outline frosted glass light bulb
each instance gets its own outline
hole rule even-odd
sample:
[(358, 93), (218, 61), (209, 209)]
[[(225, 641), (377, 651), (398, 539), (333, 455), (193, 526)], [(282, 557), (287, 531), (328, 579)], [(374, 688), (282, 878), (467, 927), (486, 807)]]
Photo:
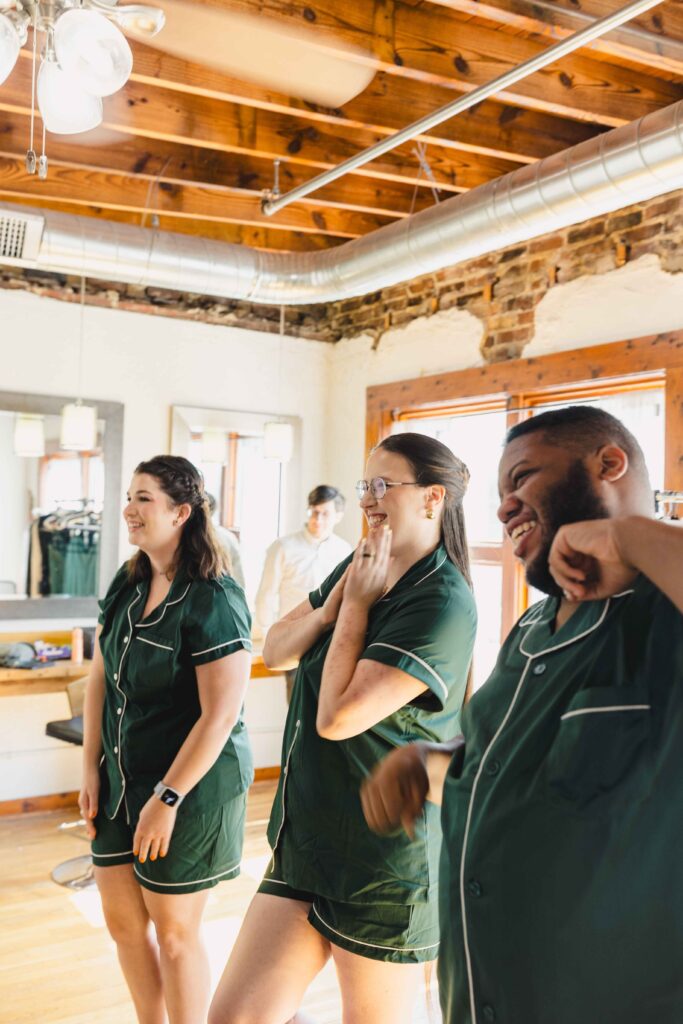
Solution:
[(65, 405), (62, 410), (60, 438), (60, 448), (64, 450), (82, 451), (95, 449), (97, 442), (97, 412), (95, 407), (83, 405), (77, 402)]
[(5, 14), (0, 14), (0, 84), (2, 84), (14, 68), (20, 49), (20, 41), (19, 36), (14, 26), (9, 18)]
[(75, 134), (93, 129), (101, 123), (103, 116), (102, 100), (98, 97), (84, 92), (78, 81), (64, 71), (53, 61), (43, 60), (38, 74), (37, 85), (38, 106), (47, 131), (57, 134)]
[(128, 79), (132, 70), (133, 58), (130, 47), (122, 32), (103, 15), (92, 10), (72, 9), (59, 16), (54, 27), (54, 43), (56, 56), (61, 67), (76, 78), (82, 88), (96, 96), (108, 96), (121, 89)]

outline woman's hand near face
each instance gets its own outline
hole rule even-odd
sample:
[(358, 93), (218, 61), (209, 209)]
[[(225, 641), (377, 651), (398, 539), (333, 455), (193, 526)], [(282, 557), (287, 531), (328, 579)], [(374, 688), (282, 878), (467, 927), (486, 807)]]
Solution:
[(167, 854), (178, 810), (165, 804), (154, 794), (143, 807), (139, 817), (133, 841), (133, 852), (139, 859), (140, 863), (144, 863), (148, 857), (153, 861)]
[(360, 542), (348, 571), (343, 597), (345, 602), (352, 603), (368, 609), (382, 596), (386, 588), (391, 552), (392, 534), (389, 527), (374, 531)]

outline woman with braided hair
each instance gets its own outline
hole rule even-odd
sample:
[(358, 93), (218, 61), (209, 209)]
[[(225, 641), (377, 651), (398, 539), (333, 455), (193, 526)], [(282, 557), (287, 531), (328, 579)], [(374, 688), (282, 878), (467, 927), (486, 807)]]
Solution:
[(209, 968), (198, 930), (210, 887), (239, 873), (244, 828), (246, 793), (254, 774), (242, 707), (251, 666), (250, 619), (243, 593), (229, 574), (223, 550), (213, 534), (201, 474), (186, 458), (158, 456), (136, 466), (123, 515), (131, 542), (139, 549), (117, 573), (101, 605), (97, 642), (86, 692), (84, 719), (84, 776), (79, 801), (92, 843), (94, 868), (105, 916), (141, 1024), (198, 1024), (205, 1020), (209, 999)]
[(250, 907), (209, 1013), (209, 1024), (284, 1024), (303, 1020), (297, 1009), (306, 989), (331, 956), (340, 981), (344, 1024), (408, 1024), (425, 965), (435, 960), (438, 952), (438, 864), (441, 835), (438, 808), (428, 803), (411, 831), (380, 837), (370, 831), (363, 816), (359, 790), (364, 779), (387, 753), (416, 739), (435, 741), (453, 735), (465, 695), (476, 628), (476, 610), (471, 590), (462, 502), (469, 476), (465, 465), (441, 442), (414, 432), (389, 436), (372, 451), (357, 491), (369, 530), (353, 556), (342, 562), (319, 589), (268, 631), (263, 657), (271, 667), (286, 668), (299, 661), (284, 737), (282, 771), (268, 831), (273, 854), (261, 886)]

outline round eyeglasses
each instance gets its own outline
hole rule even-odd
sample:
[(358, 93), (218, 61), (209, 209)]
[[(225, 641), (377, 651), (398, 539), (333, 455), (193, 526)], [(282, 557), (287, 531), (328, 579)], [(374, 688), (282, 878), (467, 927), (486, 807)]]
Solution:
[(363, 499), (369, 491), (376, 500), (382, 500), (385, 496), (388, 488), (399, 486), (422, 486), (416, 482), (396, 482), (388, 481), (381, 477), (375, 477), (370, 480), (359, 480), (355, 485), (355, 490), (359, 501)]

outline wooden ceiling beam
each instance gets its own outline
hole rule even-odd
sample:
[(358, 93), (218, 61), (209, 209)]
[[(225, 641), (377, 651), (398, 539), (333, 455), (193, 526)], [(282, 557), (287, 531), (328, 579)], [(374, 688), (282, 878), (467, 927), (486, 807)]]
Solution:
[(48, 180), (41, 181), (27, 175), (22, 157), (0, 154), (0, 194), (16, 195), (19, 202), (23, 196), (42, 197), (65, 201), (77, 205), (91, 205), (101, 208), (162, 215), (177, 218), (196, 218), (224, 223), (269, 225), (271, 230), (300, 231), (305, 233), (331, 235), (340, 238), (351, 238), (374, 231), (388, 223), (390, 219), (331, 208), (310, 208), (294, 203), (277, 223), (262, 214), (259, 199), (242, 191), (218, 187), (171, 184), (161, 181), (156, 189), (150, 189), (148, 182), (139, 178), (96, 171), (90, 171), (55, 160), (51, 161)]
[[(280, 231), (253, 225), (229, 224), (213, 221), (170, 217), (162, 214), (154, 224), (158, 230), (205, 238), (227, 243), (244, 245), (269, 251), (312, 251), (336, 247), (347, 240), (329, 235), (313, 235), (309, 233)], [(13, 192), (6, 195), (0, 193), (0, 202), (17, 203), (38, 210), (52, 209), (64, 213), (90, 217), (99, 220), (131, 224), (135, 226), (151, 227), (149, 215), (143, 222), (143, 216), (137, 211), (86, 206), (48, 197), (23, 196), (19, 199)]]
[[(646, 14), (589, 43), (585, 50), (600, 54), (601, 58), (613, 63), (629, 62), (647, 68), (649, 74), (669, 79), (683, 77), (683, 13), (679, 5), (664, 3)], [(581, 0), (580, 7), (572, 0), (466, 0), (430, 0), (433, 4), (445, 7), (455, 12), (480, 18), (554, 41), (564, 38), (585, 27), (591, 22), (613, 12), (615, 6), (612, 0)]]
[[(279, 159), (309, 168), (311, 178), (317, 171), (329, 168), (377, 141), (380, 136), (371, 131), (302, 123), (295, 117), (186, 94), (181, 98), (177, 92), (128, 82), (124, 89), (105, 100), (104, 126), (127, 135), (228, 152), (247, 154), (270, 160)], [(463, 192), (520, 166), (515, 162), (478, 156), (430, 144), (428, 158), (437, 181), (447, 188)], [(415, 185), (423, 177), (411, 142), (357, 171), (358, 176)], [(26, 111), (30, 95), (30, 71), (26, 61), (20, 61), (0, 92), (0, 111)]]
[[(376, 48), (374, 37), (373, 3), (362, 0), (313, 0), (304, 7), (287, 0), (200, 0), (211, 5), (266, 16), (298, 29), (315, 26), (327, 30), (321, 38), (320, 49), (339, 55), (339, 47), (327, 42), (330, 33), (339, 40), (364, 49), (364, 53), (346, 57), (395, 75), (411, 77), (466, 93), (548, 48), (545, 43), (476, 23), (442, 7), (439, 17), (434, 17), (434, 6), (418, 1), (393, 2), (394, 61), (387, 60), (386, 48)], [(683, 98), (683, 87), (575, 53), (518, 83), (496, 97), (502, 101), (576, 119), (615, 127)]]
[[(321, 122), (335, 127), (367, 129), (386, 135), (405, 127), (408, 118), (417, 120), (451, 101), (453, 97), (451, 89), (400, 77), (379, 71), (364, 92), (337, 110), (327, 108), (286, 96), (221, 74), (211, 69), (188, 62), (135, 42), (132, 79), (141, 83), (233, 102), (291, 115), (311, 123)], [(471, 153), (523, 162), (533, 162), (592, 137), (599, 128), (519, 107), (515, 108), (490, 100), (439, 126), (419, 139)]]
[[(82, 169), (134, 176), (148, 182), (163, 181), (172, 184), (219, 185), (258, 197), (273, 185), (273, 164), (270, 160), (185, 145), (177, 145), (161, 140), (144, 140), (105, 130), (102, 136), (99, 131), (86, 134), (79, 141), (67, 136), (50, 135), (48, 147), (49, 157)], [(308, 201), (316, 206), (331, 206), (390, 217), (399, 217), (432, 205), (435, 197), (425, 183), (416, 189), (411, 185), (403, 186), (389, 182), (357, 177), (343, 179), (315, 193)], [(27, 109), (23, 114), (5, 113), (0, 123), (0, 150), (19, 159), (27, 148), (29, 135), (29, 113)], [(310, 170), (285, 162), (279, 170), (282, 190), (290, 190), (310, 178)], [(444, 191), (444, 198), (453, 193)]]

